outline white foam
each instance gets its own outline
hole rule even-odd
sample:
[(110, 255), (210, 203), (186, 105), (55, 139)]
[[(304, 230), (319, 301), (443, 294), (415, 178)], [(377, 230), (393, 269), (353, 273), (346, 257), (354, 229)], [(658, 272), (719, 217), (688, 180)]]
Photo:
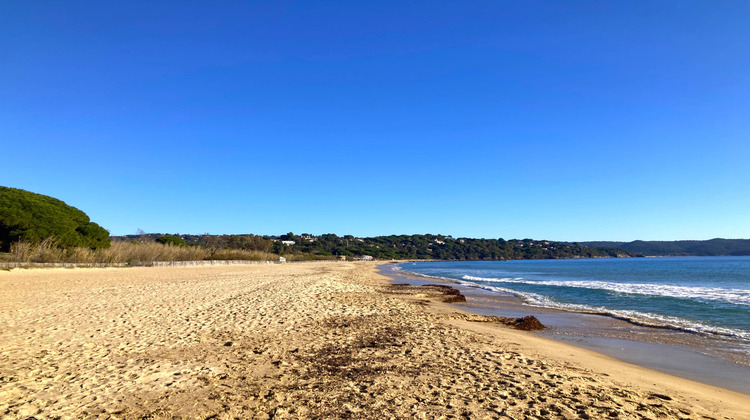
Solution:
[(701, 323), (680, 318), (641, 312), (637, 311), (617, 310), (601, 307), (578, 304), (566, 304), (560, 303), (546, 296), (534, 293), (520, 292), (505, 288), (485, 285), (484, 289), (497, 292), (513, 293), (521, 297), (529, 305), (559, 309), (569, 311), (600, 314), (608, 314), (642, 324), (660, 327), (666, 327), (704, 334), (719, 335), (750, 340), (750, 333), (745, 331), (708, 325)]
[(660, 284), (636, 283), (619, 283), (596, 281), (576, 281), (530, 280), (522, 278), (486, 278), (464, 275), (463, 280), (499, 283), (509, 283), (580, 288), (606, 290), (620, 293), (691, 299), (709, 301), (722, 301), (737, 305), (750, 306), (750, 290), (687, 286), (680, 286)]
[(576, 312), (608, 314), (642, 324), (660, 327), (666, 327), (704, 334), (718, 335), (750, 340), (750, 332), (715, 326), (680, 318), (636, 311), (614, 310), (609, 308), (577, 304), (560, 303), (549, 297), (537, 293), (521, 292), (502, 286), (502, 284), (526, 284), (606, 290), (620, 293), (689, 299), (728, 302), (734, 304), (750, 306), (750, 290), (666, 285), (641, 283), (637, 284), (618, 283), (595, 281), (554, 281), (530, 280), (520, 277), (488, 278), (464, 275), (461, 280), (447, 277), (426, 275), (421, 273), (413, 273), (419, 276), (456, 282), (465, 286), (477, 287), (490, 291), (516, 295), (522, 298), (527, 305), (553, 308)]
[(455, 283), (458, 282), (456, 279), (447, 277), (436, 276), (420, 273), (408, 271), (404, 271), (404, 273), (409, 274), (420, 277), (435, 279), (447, 281)]

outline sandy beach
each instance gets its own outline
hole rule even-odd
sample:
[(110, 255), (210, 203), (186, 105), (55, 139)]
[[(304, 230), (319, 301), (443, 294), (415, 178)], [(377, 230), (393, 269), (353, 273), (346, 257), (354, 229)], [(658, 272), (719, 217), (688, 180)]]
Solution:
[(377, 271), (375, 263), (327, 263), (175, 268), (42, 269), (2, 271), (0, 279), (0, 419), (42, 418), (495, 418), (750, 419), (750, 396), (664, 374), (499, 324), (486, 317), (465, 313), (446, 303), (438, 290), (399, 289)]

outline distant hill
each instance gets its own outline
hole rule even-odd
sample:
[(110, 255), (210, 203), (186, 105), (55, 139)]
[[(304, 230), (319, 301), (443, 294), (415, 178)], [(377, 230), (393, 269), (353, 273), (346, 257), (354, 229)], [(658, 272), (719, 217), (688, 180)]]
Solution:
[(690, 240), (678, 241), (644, 241), (638, 240), (630, 242), (619, 242), (603, 241), (581, 242), (582, 246), (613, 248), (618, 248), (646, 256), (750, 256), (750, 239), (726, 239), (716, 238), (716, 239), (697, 241)]
[[(397, 235), (370, 237), (338, 236), (334, 234), (313, 235), (307, 234), (296, 235), (291, 233), (278, 236), (237, 235), (173, 235), (181, 238), (189, 245), (200, 245), (219, 248), (258, 250), (283, 255), (304, 255), (315, 258), (370, 256), (377, 259), (425, 259), (448, 260), (496, 260), (627, 257), (636, 256), (632, 252), (606, 247), (590, 247), (574, 244), (528, 239), (518, 240), (462, 238), (457, 238), (447, 235)], [(115, 241), (154, 241), (165, 234), (153, 234), (130, 235), (111, 238)]]
[(95, 248), (105, 248), (110, 246), (109, 232), (97, 224), (90, 221), (89, 217), (82, 211), (67, 204), (55, 198), (19, 189), (0, 186), (0, 252), (7, 252), (12, 242), (23, 241), (36, 243), (51, 236), (61, 247), (73, 246)]

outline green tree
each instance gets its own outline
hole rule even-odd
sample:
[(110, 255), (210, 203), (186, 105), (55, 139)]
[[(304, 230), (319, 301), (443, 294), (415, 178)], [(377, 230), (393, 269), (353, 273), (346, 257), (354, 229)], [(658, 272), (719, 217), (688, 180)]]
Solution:
[(97, 224), (90, 221), (89, 217), (83, 212), (55, 198), (14, 188), (0, 187), (0, 251), (8, 251), (12, 242), (25, 241), (37, 243), (46, 238), (53, 238), (60, 247), (73, 247), (106, 248), (110, 246), (109, 232)]

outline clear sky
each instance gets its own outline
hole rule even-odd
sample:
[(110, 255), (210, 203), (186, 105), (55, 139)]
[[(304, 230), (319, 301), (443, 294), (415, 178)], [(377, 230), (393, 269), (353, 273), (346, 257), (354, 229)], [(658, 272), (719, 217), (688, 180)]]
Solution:
[(569, 240), (664, 240), (750, 237), (750, 4), (746, 1), (350, 1), (9, 1), (0, 2), (0, 184), (54, 196), (80, 209), (115, 235), (145, 232), (229, 234), (337, 233), (364, 236), (428, 233), (470, 237)]

